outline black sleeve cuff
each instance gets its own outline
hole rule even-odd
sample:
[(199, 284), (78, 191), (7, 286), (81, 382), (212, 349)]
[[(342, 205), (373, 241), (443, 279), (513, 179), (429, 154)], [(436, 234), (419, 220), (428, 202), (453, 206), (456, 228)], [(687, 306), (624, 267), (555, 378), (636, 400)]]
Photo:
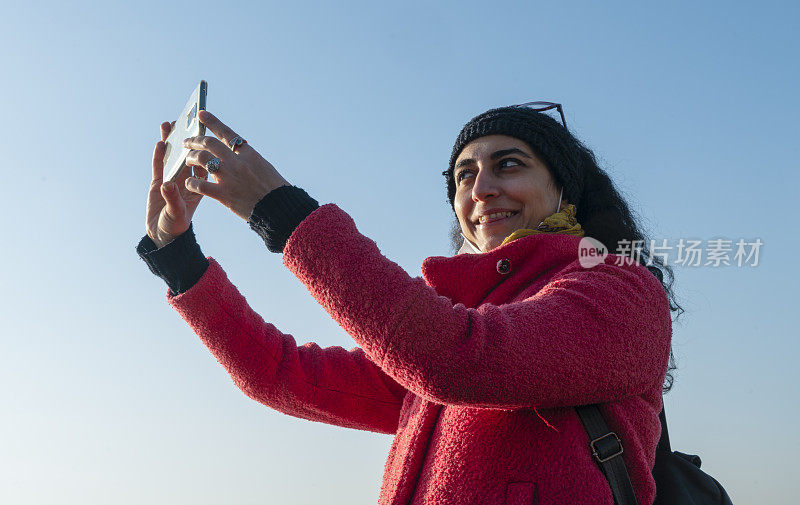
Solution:
[(264, 241), (269, 251), (274, 252), (282, 252), (290, 236), (297, 226), (309, 215), (320, 206), (318, 202), (307, 194), (303, 189), (293, 186), (281, 186), (271, 191), (256, 204), (249, 220), (249, 225)]
[(171, 294), (174, 296), (189, 290), (204, 274), (209, 264), (196, 240), (191, 224), (189, 229), (159, 249), (149, 236), (145, 235), (137, 246), (136, 251), (152, 272), (163, 279), (169, 287)]

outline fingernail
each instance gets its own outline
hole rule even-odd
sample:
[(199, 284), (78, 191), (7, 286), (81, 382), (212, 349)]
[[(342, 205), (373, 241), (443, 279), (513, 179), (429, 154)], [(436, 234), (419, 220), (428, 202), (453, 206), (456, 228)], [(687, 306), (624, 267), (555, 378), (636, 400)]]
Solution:
[(174, 190), (175, 188), (175, 184), (172, 182), (168, 182), (163, 184), (165, 191), (170, 192)]

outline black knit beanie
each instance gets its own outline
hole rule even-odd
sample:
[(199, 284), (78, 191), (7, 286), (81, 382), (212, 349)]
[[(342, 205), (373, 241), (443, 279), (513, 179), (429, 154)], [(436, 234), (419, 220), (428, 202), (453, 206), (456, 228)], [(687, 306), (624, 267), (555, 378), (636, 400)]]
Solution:
[(580, 162), (580, 155), (576, 148), (578, 144), (564, 126), (548, 115), (523, 107), (503, 107), (489, 110), (471, 119), (461, 130), (453, 147), (448, 169), (444, 174), (447, 180), (448, 197), (453, 209), (456, 189), (453, 173), (455, 161), (464, 147), (470, 142), (480, 137), (497, 134), (511, 136), (526, 142), (537, 156), (544, 162), (558, 186), (563, 188), (564, 194), (568, 201), (577, 205), (583, 190), (585, 174)]

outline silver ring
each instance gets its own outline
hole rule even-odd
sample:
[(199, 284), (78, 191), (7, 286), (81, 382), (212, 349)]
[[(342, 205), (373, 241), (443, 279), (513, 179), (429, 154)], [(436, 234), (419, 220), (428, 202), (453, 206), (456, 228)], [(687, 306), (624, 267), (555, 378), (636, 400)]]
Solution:
[(221, 162), (220, 158), (215, 157), (211, 159), (206, 163), (206, 168), (209, 173), (215, 173), (219, 170)]
[(243, 137), (237, 135), (230, 141), (229, 146), (231, 150), (235, 152), (237, 147), (247, 142), (242, 138)]

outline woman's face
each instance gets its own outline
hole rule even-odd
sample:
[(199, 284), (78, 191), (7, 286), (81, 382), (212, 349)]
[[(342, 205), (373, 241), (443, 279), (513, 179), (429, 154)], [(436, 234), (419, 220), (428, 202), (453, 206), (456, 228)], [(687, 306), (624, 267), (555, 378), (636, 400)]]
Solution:
[[(465, 146), (456, 160), (454, 171), (456, 187), (454, 206), (463, 234), (483, 252), (487, 252), (499, 246), (506, 237), (516, 230), (526, 228), (535, 229), (541, 221), (555, 212), (559, 204), (559, 193), (547, 168), (524, 141), (505, 135), (490, 135), (476, 139)], [(568, 203), (565, 198), (561, 203), (562, 207)]]

